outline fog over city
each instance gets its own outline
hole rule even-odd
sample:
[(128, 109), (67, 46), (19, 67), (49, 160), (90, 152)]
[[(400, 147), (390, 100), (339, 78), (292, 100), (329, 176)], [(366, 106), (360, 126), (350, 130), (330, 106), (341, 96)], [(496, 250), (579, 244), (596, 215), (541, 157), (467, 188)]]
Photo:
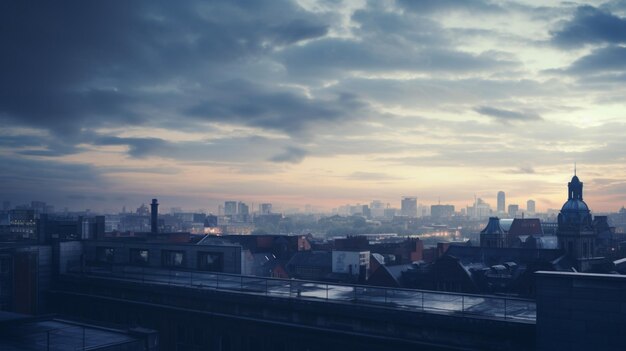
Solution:
[(495, 206), (497, 190), (506, 190), (508, 202), (523, 204), (534, 198), (540, 211), (562, 206), (566, 193), (563, 185), (573, 176), (574, 162), (585, 181), (586, 200), (595, 211), (615, 211), (626, 204), (626, 1), (559, 2), (555, 1), (332, 1), (240, 1), (171, 1), (42, 2), (35, 7), (26, 1), (0, 4), (0, 76), (0, 193), (15, 205), (35, 199), (77, 209), (118, 210), (125, 205), (133, 208), (155, 196), (170, 206), (213, 209), (226, 199), (273, 203), (284, 208), (310, 204), (325, 211), (348, 203), (367, 203), (374, 198), (397, 205), (401, 196), (414, 193), (422, 204), (447, 203), (462, 207), (473, 203), (475, 195)]

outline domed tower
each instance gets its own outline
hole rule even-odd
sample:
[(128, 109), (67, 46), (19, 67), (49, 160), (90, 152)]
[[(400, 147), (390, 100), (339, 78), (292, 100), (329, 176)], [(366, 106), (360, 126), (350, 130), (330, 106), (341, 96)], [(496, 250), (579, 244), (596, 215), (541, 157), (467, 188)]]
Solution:
[(595, 243), (595, 233), (593, 229), (593, 220), (589, 209), (583, 198), (583, 184), (575, 174), (572, 179), (568, 184), (568, 199), (563, 206), (558, 217), (558, 228), (557, 232), (558, 244), (561, 249), (565, 251), (573, 258), (579, 261), (579, 269), (584, 270), (584, 261), (594, 257)]

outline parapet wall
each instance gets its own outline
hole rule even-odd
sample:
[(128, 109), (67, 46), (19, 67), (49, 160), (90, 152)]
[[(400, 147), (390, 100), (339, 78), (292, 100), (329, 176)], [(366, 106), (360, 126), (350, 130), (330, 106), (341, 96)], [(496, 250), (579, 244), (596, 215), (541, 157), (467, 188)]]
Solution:
[(626, 329), (626, 276), (616, 275), (572, 273), (566, 272), (536, 272), (537, 292), (536, 296), (537, 308), (537, 350), (541, 351), (564, 350), (574, 351), (579, 350), (609, 350), (621, 351), (626, 350), (626, 338), (623, 334)]

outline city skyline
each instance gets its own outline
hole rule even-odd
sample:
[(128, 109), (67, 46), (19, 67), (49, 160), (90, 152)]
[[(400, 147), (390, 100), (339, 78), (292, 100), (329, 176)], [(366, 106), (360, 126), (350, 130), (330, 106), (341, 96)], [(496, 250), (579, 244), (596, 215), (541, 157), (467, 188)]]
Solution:
[(575, 161), (588, 189), (587, 200), (597, 212), (616, 211), (626, 203), (625, 131), (626, 7), (621, 1), (591, 1), (576, 3), (525, 1), (282, 1), (263, 2), (212, 1), (175, 4), (152, 2), (83, 4), (41, 4), (35, 9), (20, 3), (6, 5), (0, 17), (6, 28), (0, 35), (6, 54), (1, 60), (0, 130), (0, 193), (15, 204), (37, 199), (65, 207), (104, 210), (148, 201), (153, 197), (183, 208), (207, 208), (227, 199), (301, 207), (306, 204), (325, 209), (375, 199), (396, 204), (405, 194), (416, 194), (419, 202), (433, 204), (440, 199), (461, 208), (471, 204), (475, 194), (495, 207), (496, 191), (505, 190), (508, 204), (523, 204), (534, 198), (538, 212), (563, 205), (563, 181), (571, 177)]

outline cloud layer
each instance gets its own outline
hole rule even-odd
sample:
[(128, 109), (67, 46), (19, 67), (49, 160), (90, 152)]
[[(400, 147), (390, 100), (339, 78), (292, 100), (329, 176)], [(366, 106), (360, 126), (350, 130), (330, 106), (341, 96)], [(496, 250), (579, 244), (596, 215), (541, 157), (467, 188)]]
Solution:
[[(549, 7), (509, 1), (292, 1), (288, 0), (254, 1), (215, 0), (174, 3), (165, 1), (101, 2), (64, 1), (34, 6), (20, 0), (0, 4), (0, 46), (5, 54), (0, 55), (0, 156), (3, 162), (0, 189), (7, 199), (17, 202), (38, 198), (72, 206), (79, 197), (83, 206), (92, 200), (102, 209), (161, 194), (175, 205), (192, 208), (212, 206), (228, 198), (271, 201), (292, 205), (310, 203), (329, 208), (348, 201), (367, 201), (374, 197), (396, 202), (402, 194), (415, 193), (426, 203), (440, 197), (461, 206), (476, 193), (488, 199), (502, 188), (514, 196), (546, 199), (539, 207), (557, 206), (572, 163), (577, 160), (590, 183), (598, 185), (597, 209), (615, 208), (626, 200), (619, 178), (625, 180), (623, 135), (626, 130), (626, 8), (619, 2), (580, 4), (563, 3)], [(530, 181), (535, 189), (530, 195), (526, 188)]]

